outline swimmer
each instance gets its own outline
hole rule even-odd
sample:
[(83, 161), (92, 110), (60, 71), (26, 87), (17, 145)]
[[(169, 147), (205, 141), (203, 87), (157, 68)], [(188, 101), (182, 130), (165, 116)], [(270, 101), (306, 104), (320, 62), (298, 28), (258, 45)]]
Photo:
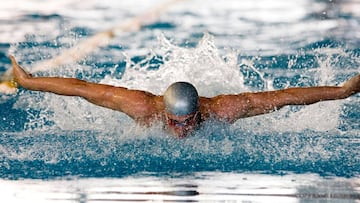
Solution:
[(185, 82), (177, 82), (170, 85), (165, 92), (163, 96), (159, 95), (155, 95), (149, 92), (102, 84), (97, 84), (74, 78), (46, 77), (34, 77), (26, 72), (17, 63), (14, 57), (10, 56), (13, 68), (14, 80), (22, 87), (29, 90), (56, 93), (54, 94), (69, 96), (79, 96), (96, 105), (123, 112), (133, 119), (138, 123), (142, 125), (149, 126), (156, 121), (162, 122), (167, 130), (176, 137), (182, 138), (187, 136), (199, 127), (203, 121), (210, 119), (214, 119), (228, 123), (232, 123), (241, 118), (249, 117), (272, 112), (277, 110), (287, 105), (307, 105), (326, 100), (332, 100), (343, 99), (360, 92), (360, 74), (353, 77), (346, 82), (341, 86), (325, 86), (296, 88), (289, 88), (281, 90), (260, 92), (225, 95), (220, 95), (210, 98), (199, 96), (197, 90), (192, 84)]

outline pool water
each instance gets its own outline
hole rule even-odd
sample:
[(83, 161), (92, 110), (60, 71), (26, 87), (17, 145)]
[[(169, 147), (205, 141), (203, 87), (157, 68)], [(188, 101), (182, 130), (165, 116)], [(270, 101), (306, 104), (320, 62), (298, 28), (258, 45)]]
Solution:
[[(187, 201), (202, 202), (215, 201), (262, 202), (360, 202), (360, 94), (338, 101), (329, 101), (307, 106), (289, 106), (273, 113), (240, 120), (231, 125), (209, 121), (193, 135), (185, 139), (175, 139), (162, 130), (159, 124), (147, 129), (138, 126), (125, 114), (93, 105), (80, 98), (59, 96), (47, 93), (33, 92), (20, 88), (16, 94), (0, 94), (0, 195), (8, 202), (102, 202), (137, 201)], [(31, 0), (16, 0), (2, 4), (0, 11), (0, 75), (10, 68), (9, 54), (14, 54), (20, 64), (35, 75), (74, 77), (89, 81), (149, 91), (161, 95), (168, 85), (179, 80), (191, 81), (197, 88), (200, 95), (207, 96), (254, 91), (273, 90), (297, 86), (338, 85), (359, 72), (360, 17), (358, 12), (360, 4), (357, 0), (339, 1), (304, 0), (288, 1), (244, 0), (209, 1), (199, 0), (176, 1), (157, 16), (147, 15), (139, 19), (144, 23), (140, 28), (133, 23), (128, 30), (121, 30), (117, 27), (167, 1), (137, 1), (125, 2), (105, 0), (76, 1), (64, 0), (60, 2)], [(70, 60), (74, 54), (57, 64), (50, 59), (60, 54), (69, 53), (69, 48), (74, 47), (103, 31), (115, 30), (114, 37), (100, 47), (93, 47), (76, 62)], [(84, 52), (85, 48), (76, 50), (77, 55)]]

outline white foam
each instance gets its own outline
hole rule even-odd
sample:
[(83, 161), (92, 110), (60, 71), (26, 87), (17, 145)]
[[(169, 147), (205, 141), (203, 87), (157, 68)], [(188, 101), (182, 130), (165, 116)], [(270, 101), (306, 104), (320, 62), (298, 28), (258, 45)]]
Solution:
[[(164, 60), (164, 64), (160, 66), (158, 70), (148, 70), (148, 65), (141, 67), (142, 62), (135, 64), (131, 63), (129, 57), (125, 73), (120, 81), (114, 80), (110, 78), (106, 78), (103, 82), (110, 83), (116, 85), (122, 85), (130, 88), (147, 90), (157, 94), (162, 94), (169, 84), (178, 81), (187, 81), (193, 83), (197, 88), (200, 95), (211, 96), (222, 93), (234, 93), (246, 90), (246, 88), (243, 84), (243, 77), (239, 71), (237, 63), (237, 52), (229, 52), (226, 56), (222, 56), (216, 46), (213, 36), (206, 33), (195, 48), (185, 48), (174, 45), (163, 35), (158, 36), (159, 46), (156, 50), (151, 50), (144, 62), (148, 61), (158, 54), (162, 56)], [(226, 62), (223, 58), (226, 57)]]

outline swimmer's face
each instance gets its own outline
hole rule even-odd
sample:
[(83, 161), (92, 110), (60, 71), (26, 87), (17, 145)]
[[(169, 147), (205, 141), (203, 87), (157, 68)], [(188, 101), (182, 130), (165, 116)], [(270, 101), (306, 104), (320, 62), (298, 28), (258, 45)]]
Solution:
[(195, 130), (199, 123), (200, 118), (200, 114), (197, 110), (196, 112), (191, 114), (182, 116), (178, 116), (168, 113), (164, 114), (166, 115), (166, 123), (169, 130), (169, 131), (177, 137), (182, 138), (186, 137), (190, 133)]

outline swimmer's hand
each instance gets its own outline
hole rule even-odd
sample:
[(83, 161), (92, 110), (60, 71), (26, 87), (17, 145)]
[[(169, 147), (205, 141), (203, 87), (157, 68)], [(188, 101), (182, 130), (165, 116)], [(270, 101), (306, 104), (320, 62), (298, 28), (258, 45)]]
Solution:
[(10, 55), (10, 59), (12, 64), (13, 71), (14, 81), (18, 83), (19, 85), (24, 86), (26, 80), (32, 78), (31, 74), (27, 73), (16, 61), (14, 57), (15, 56)]
[(360, 92), (360, 74), (359, 74), (355, 76), (350, 79), (346, 82), (344, 84), (342, 87), (343, 87), (345, 91), (349, 96)]

